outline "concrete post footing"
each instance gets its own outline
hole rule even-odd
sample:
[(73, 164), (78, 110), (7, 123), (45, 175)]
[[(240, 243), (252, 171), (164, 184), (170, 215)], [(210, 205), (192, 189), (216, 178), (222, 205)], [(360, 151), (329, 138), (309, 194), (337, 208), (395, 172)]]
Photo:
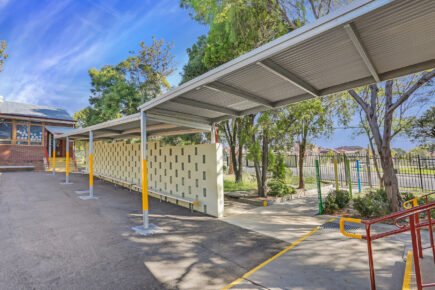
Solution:
[(144, 226), (143, 225), (134, 227), (132, 227), (132, 230), (139, 234), (143, 235), (147, 235), (154, 234), (160, 232), (161, 232), (161, 228), (160, 228), (154, 224), (149, 224), (148, 228), (144, 228)]

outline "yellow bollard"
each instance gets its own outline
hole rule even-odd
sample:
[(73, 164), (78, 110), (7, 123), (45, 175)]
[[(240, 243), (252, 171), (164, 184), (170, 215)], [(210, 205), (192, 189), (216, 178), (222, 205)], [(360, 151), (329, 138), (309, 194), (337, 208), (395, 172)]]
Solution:
[(148, 194), (147, 169), (147, 161), (148, 160), (144, 159), (142, 161), (142, 197), (143, 207), (143, 211), (148, 211)]

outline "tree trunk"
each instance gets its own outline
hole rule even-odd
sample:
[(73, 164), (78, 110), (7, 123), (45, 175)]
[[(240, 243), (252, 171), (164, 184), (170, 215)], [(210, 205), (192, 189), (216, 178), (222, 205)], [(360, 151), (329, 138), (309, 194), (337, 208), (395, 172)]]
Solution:
[(306, 145), (305, 141), (301, 142), (300, 141), (299, 148), (299, 162), (298, 160), (299, 166), (299, 184), (298, 188), (301, 189), (302, 189), (306, 186), (304, 186), (304, 181), (303, 168)]
[[(382, 188), (384, 187), (383, 182), (383, 176), (381, 175), (377, 161), (377, 157), (376, 151), (373, 144), (372, 140), (369, 136), (370, 148), (373, 155), (373, 158), (376, 172), (378, 177), (379, 183), (379, 187)], [(370, 164), (369, 165), (370, 167)]]
[(262, 157), (261, 182), (261, 187), (258, 188), (258, 195), (262, 197), (267, 197), (267, 177), (269, 158), (269, 142), (268, 133), (266, 129), (265, 131), (263, 131)]
[(235, 182), (237, 183), (241, 183), (242, 181), (242, 177), (243, 169), (242, 171), (243, 166), (242, 162), (243, 158), (243, 145), (240, 144), (241, 141), (239, 140), (238, 154), (237, 157), (238, 158), (237, 163), (237, 167), (236, 167), (234, 172), (235, 176)]
[(392, 211), (395, 212), (400, 210), (400, 201), (398, 181), (397, 177), (394, 170), (394, 165), (393, 160), (389, 146), (384, 146), (381, 150), (381, 165), (384, 173), (383, 178), (386, 193), (388, 198), (391, 205)]

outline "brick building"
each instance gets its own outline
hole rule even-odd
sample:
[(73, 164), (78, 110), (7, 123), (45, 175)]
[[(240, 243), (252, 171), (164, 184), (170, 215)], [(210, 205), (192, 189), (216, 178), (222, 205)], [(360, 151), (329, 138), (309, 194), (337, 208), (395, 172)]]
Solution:
[[(66, 132), (72, 130), (76, 122), (65, 110), (57, 108), (0, 100), (0, 166), (34, 166), (34, 170), (43, 170), (48, 169), (52, 154), (52, 140), (54, 134), (61, 134)], [(66, 154), (66, 145), (64, 140), (57, 140), (56, 145), (56, 157), (63, 158)], [(73, 152), (72, 147), (70, 143), (70, 152)]]

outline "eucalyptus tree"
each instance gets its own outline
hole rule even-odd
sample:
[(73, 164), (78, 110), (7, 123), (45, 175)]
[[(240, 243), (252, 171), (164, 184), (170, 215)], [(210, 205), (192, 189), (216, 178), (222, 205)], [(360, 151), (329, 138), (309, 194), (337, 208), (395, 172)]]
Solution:
[[(404, 130), (404, 123), (410, 122), (404, 119), (402, 112), (407, 105), (406, 101), (411, 101), (412, 97), (416, 94), (418, 89), (424, 86), (431, 86), (431, 81), (435, 74), (435, 70), (433, 70), (404, 78), (416, 78), (402, 89), (397, 90), (397, 81), (389, 80), (381, 84), (373, 84), (368, 87), (368, 93), (364, 94), (354, 89), (347, 91), (363, 110), (372, 135), (376, 145), (376, 149), (379, 156), (383, 174), (383, 180), (385, 188), (392, 210), (397, 212), (400, 208), (400, 197), (397, 177), (394, 170), (394, 166), (391, 148), (391, 140), (397, 135)], [(384, 86), (383, 87), (380, 94), (380, 85)], [(382, 106), (382, 110), (378, 109)]]

